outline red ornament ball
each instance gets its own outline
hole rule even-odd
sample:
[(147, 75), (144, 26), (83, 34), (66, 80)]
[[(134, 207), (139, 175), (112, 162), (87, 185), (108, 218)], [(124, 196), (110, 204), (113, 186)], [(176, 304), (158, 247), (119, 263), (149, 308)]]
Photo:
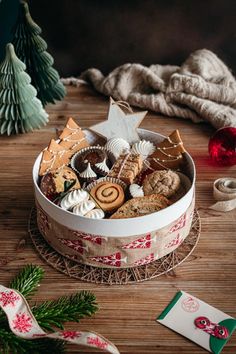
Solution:
[(236, 128), (232, 127), (226, 127), (220, 129), (210, 138), (209, 143), (208, 150), (209, 148), (209, 153), (214, 163), (219, 164), (217, 165), (231, 166), (236, 164)]

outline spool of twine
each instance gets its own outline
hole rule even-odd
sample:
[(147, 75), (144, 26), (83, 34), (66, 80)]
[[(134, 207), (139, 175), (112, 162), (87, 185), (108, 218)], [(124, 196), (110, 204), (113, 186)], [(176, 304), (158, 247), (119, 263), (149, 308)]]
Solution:
[(214, 198), (217, 202), (211, 206), (209, 208), (217, 211), (221, 211), (225, 212), (230, 211), (236, 208), (236, 178), (230, 177), (225, 177), (216, 180), (213, 185), (213, 194)]

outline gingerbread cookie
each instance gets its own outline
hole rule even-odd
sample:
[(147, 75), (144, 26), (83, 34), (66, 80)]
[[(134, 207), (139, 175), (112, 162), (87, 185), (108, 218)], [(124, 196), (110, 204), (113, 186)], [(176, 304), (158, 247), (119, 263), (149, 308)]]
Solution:
[(63, 166), (68, 165), (71, 157), (73, 155), (78, 151), (83, 148), (89, 146), (89, 144), (86, 139), (84, 134), (80, 127), (76, 124), (72, 118), (69, 118), (68, 122), (67, 122), (66, 126), (59, 137), (60, 141), (59, 143), (53, 139), (50, 142), (49, 146), (43, 150), (41, 162), (40, 161), (39, 175), (42, 176), (47, 173), (55, 171)]
[(108, 174), (109, 177), (117, 178), (123, 181), (128, 184), (132, 184), (135, 178), (140, 172), (142, 168), (142, 159), (140, 155), (136, 154), (129, 152), (131, 153), (123, 154), (121, 155), (113, 166), (111, 170)]
[(185, 150), (178, 130), (175, 130), (170, 136), (166, 138), (160, 143), (156, 146), (156, 150), (150, 157), (149, 161), (152, 168), (156, 170), (171, 169), (175, 170), (180, 169), (183, 163), (183, 154)]
[(75, 154), (78, 151), (88, 146), (89, 146), (89, 144), (86, 139), (84, 132), (82, 130), (75, 122), (72, 118), (69, 118), (66, 124), (66, 126), (59, 137), (60, 141), (59, 145), (68, 151), (69, 158)]
[(41, 176), (49, 172), (55, 171), (59, 168), (69, 163), (69, 157), (65, 148), (61, 146), (53, 139), (50, 142), (48, 147), (44, 150), (43, 149), (41, 161), (40, 163), (39, 174)]
[(105, 211), (109, 212), (113, 211), (117, 209), (124, 203), (125, 199), (124, 191), (123, 189), (119, 184), (106, 181), (103, 181), (98, 183), (91, 189), (90, 193), (91, 197), (95, 200), (98, 206)]
[(163, 170), (159, 171), (156, 171), (148, 175), (145, 179), (143, 183), (143, 187), (144, 195), (158, 194), (162, 194), (166, 197), (170, 197), (175, 194), (180, 187), (181, 182), (178, 174), (170, 170)]
[(150, 195), (142, 197), (138, 197), (131, 199), (128, 201), (117, 210), (110, 218), (112, 219), (131, 218), (143, 216), (156, 212), (167, 207), (171, 204), (168, 200), (168, 199), (161, 195), (153, 194), (154, 195)]

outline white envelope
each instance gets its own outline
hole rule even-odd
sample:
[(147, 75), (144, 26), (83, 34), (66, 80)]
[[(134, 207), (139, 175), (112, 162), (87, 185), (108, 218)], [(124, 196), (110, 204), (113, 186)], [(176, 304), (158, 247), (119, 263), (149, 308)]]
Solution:
[(236, 327), (236, 319), (211, 306), (197, 298), (183, 291), (179, 291), (157, 319), (157, 321), (191, 340), (204, 348), (210, 352), (217, 354), (220, 353), (234, 331)]

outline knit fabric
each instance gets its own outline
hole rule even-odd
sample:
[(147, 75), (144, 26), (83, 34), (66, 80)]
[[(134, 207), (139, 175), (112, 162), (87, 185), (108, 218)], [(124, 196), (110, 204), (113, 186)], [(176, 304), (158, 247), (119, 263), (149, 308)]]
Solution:
[(216, 129), (226, 126), (236, 127), (236, 83), (235, 79), (227, 67), (215, 54), (208, 50), (203, 49), (192, 53), (186, 61), (180, 67), (167, 65), (153, 65), (146, 67), (140, 64), (125, 64), (115, 69), (106, 77), (98, 69), (92, 68), (87, 70), (81, 74), (80, 78), (92, 84), (95, 89), (101, 93), (119, 100), (127, 101), (131, 105), (161, 113), (167, 116), (174, 116), (189, 119), (196, 123), (202, 121), (206, 121), (212, 124)]

